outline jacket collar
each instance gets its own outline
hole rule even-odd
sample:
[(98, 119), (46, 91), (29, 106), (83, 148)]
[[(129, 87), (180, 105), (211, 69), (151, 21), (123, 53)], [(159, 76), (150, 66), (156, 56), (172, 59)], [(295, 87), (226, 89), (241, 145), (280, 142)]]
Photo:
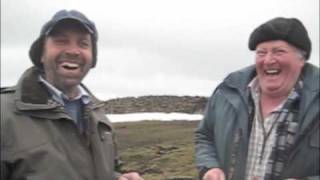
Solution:
[[(243, 91), (247, 90), (248, 85), (252, 79), (256, 76), (256, 72), (254, 64), (245, 68), (230, 74), (225, 78), (224, 82), (230, 87)], [(307, 91), (314, 92), (319, 92), (319, 68), (318, 68), (311, 64), (307, 63), (306, 63), (302, 71), (302, 74), (303, 84), (307, 90)]]
[(307, 63), (306, 63), (304, 68), (302, 72), (302, 76), (304, 84), (308, 90), (308, 91), (315, 92), (319, 92), (319, 67), (317, 67), (311, 64)]
[(225, 82), (227, 86), (243, 91), (247, 90), (248, 86), (248, 85), (252, 79), (256, 76), (256, 72), (255, 67), (256, 66), (252, 65), (232, 73), (227, 76), (224, 81)]
[[(314, 112), (318, 111), (319, 104), (314, 106), (311, 104), (315, 104), (315, 100), (316, 101), (319, 101), (319, 88), (319, 76), (320, 78), (319, 68), (309, 63), (306, 63), (301, 73), (301, 77), (303, 82), (303, 87), (300, 105), (299, 112), (298, 120), (302, 125), (302, 129), (306, 128), (306, 126), (314, 119), (305, 117), (308, 116), (315, 115), (312, 113), (307, 113), (307, 111)], [(230, 74), (225, 79), (223, 84), (229, 87), (234, 89), (241, 94), (243, 100), (248, 106), (249, 93), (248, 89), (248, 85), (252, 79), (256, 76), (256, 71), (254, 65), (250, 66)]]
[[(46, 88), (43, 83), (40, 83), (38, 79), (40, 72), (36, 67), (31, 67), (24, 72), (22, 76), (19, 80), (17, 86), (16, 85), (15, 100), (16, 106), (18, 110), (45, 110), (54, 109), (61, 105), (52, 100), (51, 96)], [(82, 87), (88, 92), (88, 93), (91, 99), (90, 108), (94, 109), (94, 108), (103, 106), (103, 102), (100, 101), (91, 94), (85, 86)]]
[(319, 112), (319, 82), (320, 75), (319, 70), (319, 68), (314, 66), (310, 64), (306, 64), (303, 70), (302, 74), (303, 84), (303, 88), (301, 100), (300, 105), (298, 120), (302, 125), (302, 130), (306, 129), (309, 124), (314, 120), (314, 116), (316, 112)]

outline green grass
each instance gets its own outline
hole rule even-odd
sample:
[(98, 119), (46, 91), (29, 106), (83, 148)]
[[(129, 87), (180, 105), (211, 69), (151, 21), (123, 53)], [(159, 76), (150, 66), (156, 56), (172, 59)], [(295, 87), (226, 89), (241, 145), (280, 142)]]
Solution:
[(118, 142), (118, 147), (120, 158), (124, 164), (122, 168), (123, 172), (132, 171), (137, 171), (141, 173), (146, 180), (162, 180), (171, 177), (180, 176), (195, 177), (197, 173), (194, 162), (194, 131), (199, 121), (143, 121), (141, 122), (115, 123), (114, 125), (116, 129)]

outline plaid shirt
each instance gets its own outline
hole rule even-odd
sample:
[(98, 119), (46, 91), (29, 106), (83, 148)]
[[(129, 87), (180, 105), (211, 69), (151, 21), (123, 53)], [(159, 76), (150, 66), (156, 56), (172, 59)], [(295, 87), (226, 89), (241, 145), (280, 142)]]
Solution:
[(279, 123), (277, 120), (283, 106), (284, 102), (283, 102), (277, 107), (263, 120), (260, 109), (260, 91), (257, 78), (254, 78), (249, 85), (254, 103), (255, 112), (250, 135), (248, 155), (247, 160), (246, 171), (246, 175), (245, 180), (263, 180), (265, 176), (268, 166), (268, 161), (276, 141), (276, 130)]

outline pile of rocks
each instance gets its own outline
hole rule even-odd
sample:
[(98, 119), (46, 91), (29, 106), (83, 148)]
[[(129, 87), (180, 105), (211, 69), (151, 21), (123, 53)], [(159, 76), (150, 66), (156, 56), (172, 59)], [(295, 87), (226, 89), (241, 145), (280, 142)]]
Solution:
[(168, 113), (171, 112), (175, 112), (195, 114), (202, 114), (208, 99), (206, 97), (194, 96), (143, 96), (139, 97), (132, 97), (118, 98), (105, 101), (105, 105), (106, 113), (111, 114), (135, 113), (140, 112), (164, 112)]

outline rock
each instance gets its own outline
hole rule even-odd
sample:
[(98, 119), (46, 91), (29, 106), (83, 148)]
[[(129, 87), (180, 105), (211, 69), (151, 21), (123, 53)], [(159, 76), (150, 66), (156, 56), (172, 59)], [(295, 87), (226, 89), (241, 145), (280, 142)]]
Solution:
[(207, 98), (198, 96), (142, 96), (140, 97), (129, 97), (112, 99), (105, 102), (105, 109), (107, 114), (121, 114), (126, 113), (149, 112), (164, 112), (168, 113), (173, 112), (189, 113), (194, 114), (203, 114), (205, 106), (207, 102)]

